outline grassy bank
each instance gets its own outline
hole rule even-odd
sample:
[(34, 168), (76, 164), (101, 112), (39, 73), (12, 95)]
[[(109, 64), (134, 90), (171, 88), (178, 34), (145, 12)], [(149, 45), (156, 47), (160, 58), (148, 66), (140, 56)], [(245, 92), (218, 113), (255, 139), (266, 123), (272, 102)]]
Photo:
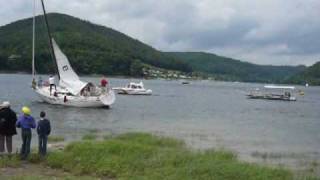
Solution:
[(168, 138), (162, 138), (153, 136), (149, 134), (131, 133), (103, 141), (85, 141), (72, 143), (66, 147), (64, 151), (51, 153), (47, 159), (47, 163), (50, 167), (62, 169), (72, 172), (74, 174), (91, 174), (97, 176), (105, 176), (120, 179), (208, 179), (280, 179), (292, 179), (292, 174), (288, 171), (280, 169), (261, 167), (257, 165), (239, 162), (233, 153), (218, 151), (192, 152), (186, 148), (183, 142)]
[[(276, 168), (264, 167), (259, 165), (240, 162), (234, 154), (228, 152), (211, 150), (205, 151), (193, 151), (187, 148), (183, 142), (173, 139), (154, 136), (149, 134), (134, 133), (130, 133), (104, 140), (85, 140), (68, 144), (63, 151), (55, 151), (50, 153), (45, 161), (38, 161), (30, 160), (34, 163), (39, 163), (52, 169), (57, 169), (65, 171), (75, 176), (88, 175), (96, 177), (106, 177), (112, 179), (150, 179), (155, 180), (159, 179), (186, 180), (184, 179), (200, 180), (215, 179), (220, 180), (243, 180), (270, 180), (268, 179), (280, 180), (293, 179), (293, 173), (287, 170)], [(4, 166), (6, 162), (1, 164)], [(83, 138), (87, 139), (93, 138)]]

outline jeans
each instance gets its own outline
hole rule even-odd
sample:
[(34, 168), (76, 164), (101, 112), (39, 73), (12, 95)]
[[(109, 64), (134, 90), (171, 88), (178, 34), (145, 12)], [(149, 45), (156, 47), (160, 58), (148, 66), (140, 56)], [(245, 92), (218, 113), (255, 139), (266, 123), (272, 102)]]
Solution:
[(45, 156), (47, 152), (47, 142), (48, 136), (46, 135), (40, 135), (38, 136), (39, 138), (39, 154), (43, 156)]
[(27, 159), (28, 156), (30, 152), (31, 139), (32, 137), (31, 129), (22, 129), (22, 145), (20, 154), (22, 159)]
[(6, 145), (7, 151), (10, 155), (12, 152), (12, 136), (0, 135), (0, 153), (6, 152), (5, 151), (5, 143)]

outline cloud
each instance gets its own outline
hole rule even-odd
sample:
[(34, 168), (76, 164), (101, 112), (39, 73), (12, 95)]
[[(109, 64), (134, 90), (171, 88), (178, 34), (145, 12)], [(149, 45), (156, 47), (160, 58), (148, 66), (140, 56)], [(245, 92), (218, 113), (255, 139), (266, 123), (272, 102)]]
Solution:
[[(129, 1), (125, 0), (45, 0), (48, 12), (58, 12), (68, 14), (116, 29), (157, 48), (166, 51), (203, 51), (210, 52), (260, 64), (290, 65), (303, 64), (309, 65), (320, 59), (320, 40), (319, 36), (320, 28), (320, 21), (317, 20), (320, 15), (320, 1), (316, 0), (222, 0), (162, 0), (158, 1), (144, 0)], [(32, 16), (32, 1), (12, 0), (8, 3), (4, 0), (0, 0), (0, 5), (5, 8), (0, 9), (0, 25), (22, 18)]]

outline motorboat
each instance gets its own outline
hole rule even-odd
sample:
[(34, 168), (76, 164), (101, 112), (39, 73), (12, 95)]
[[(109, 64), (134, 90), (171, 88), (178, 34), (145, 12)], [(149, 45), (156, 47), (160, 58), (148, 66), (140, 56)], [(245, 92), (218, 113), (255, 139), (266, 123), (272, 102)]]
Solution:
[(55, 62), (58, 80), (58, 83), (54, 85), (55, 88), (42, 83), (36, 82), (35, 57), (35, 0), (34, 3), (33, 30), (32, 71), (32, 86), (35, 93), (45, 102), (51, 104), (68, 106), (81, 107), (108, 107), (114, 103), (116, 98), (114, 91), (110, 88), (100, 87), (92, 83), (81, 80), (80, 79), (71, 66), (67, 57), (61, 50), (56, 42), (51, 35), (43, 0), (41, 0), (44, 15), (49, 39), (49, 45), (52, 59)]
[(124, 87), (116, 87), (112, 89), (114, 90), (119, 94), (136, 95), (150, 95), (152, 94), (152, 90), (150, 89), (145, 89), (144, 86), (143, 82), (137, 83), (131, 82)]
[(279, 86), (271, 85), (268, 85), (264, 86), (263, 90), (262, 90), (258, 88), (250, 92), (247, 96), (250, 99), (258, 99), (275, 100), (292, 101), (296, 101), (296, 97), (293, 96), (293, 90), (295, 90), (295, 87), (293, 86)]

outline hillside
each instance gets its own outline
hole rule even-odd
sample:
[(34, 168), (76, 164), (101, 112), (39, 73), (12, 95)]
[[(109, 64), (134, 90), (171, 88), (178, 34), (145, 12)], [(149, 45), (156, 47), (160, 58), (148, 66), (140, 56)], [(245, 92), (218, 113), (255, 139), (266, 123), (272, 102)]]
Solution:
[[(92, 73), (100, 74), (119, 75), (139, 75), (141, 68), (141, 64), (147, 64), (158, 67), (163, 68), (183, 71), (187, 72), (191, 70), (189, 66), (174, 58), (166, 55), (139, 41), (131, 38), (122, 33), (109, 28), (90, 23), (68, 15), (53, 13), (47, 15), (50, 26), (54, 38), (68, 57), (72, 65), (77, 72), (85, 74)], [(0, 27), (0, 70), (4, 70), (8, 71), (12, 70), (17, 71), (31, 71), (32, 25), (32, 17), (14, 22), (5, 26)], [(50, 56), (48, 46), (48, 39), (43, 16), (36, 16), (36, 69), (44, 73), (53, 72), (54, 68), (54, 64)]]
[(304, 84), (307, 83), (311, 85), (320, 85), (320, 61), (309, 67), (304, 71), (298, 74), (293, 76), (286, 81), (289, 83), (300, 84)]
[[(67, 15), (55, 13), (50, 13), (48, 16), (50, 26), (53, 36), (69, 59), (76, 72), (83, 74), (103, 74), (112, 75), (143, 76), (142, 67), (154, 67), (163, 69), (164, 71), (168, 69), (188, 73), (193, 72), (194, 75), (207, 76), (211, 76), (219, 80), (235, 81), (258, 82), (268, 82), (277, 83), (286, 82), (292, 76), (300, 73), (306, 68), (302, 66), (293, 67), (289, 66), (272, 66), (258, 65), (240, 61), (207, 53), (195, 52), (161, 52), (145, 44), (122, 33), (106, 27), (98, 25)], [(31, 71), (32, 25), (32, 18), (28, 18), (0, 27), (0, 71)], [(36, 68), (39, 73), (50, 73), (54, 72), (54, 63), (50, 56), (48, 42), (43, 16), (36, 16)]]
[(195, 72), (203, 72), (207, 73), (220, 80), (240, 81), (251, 82), (260, 82), (281, 83), (290, 77), (298, 73), (302, 72), (305, 68), (305, 66), (280, 66), (262, 65), (258, 65), (229, 58), (220, 56), (214, 54), (198, 52), (172, 52), (166, 54), (175, 57), (190, 65)]

